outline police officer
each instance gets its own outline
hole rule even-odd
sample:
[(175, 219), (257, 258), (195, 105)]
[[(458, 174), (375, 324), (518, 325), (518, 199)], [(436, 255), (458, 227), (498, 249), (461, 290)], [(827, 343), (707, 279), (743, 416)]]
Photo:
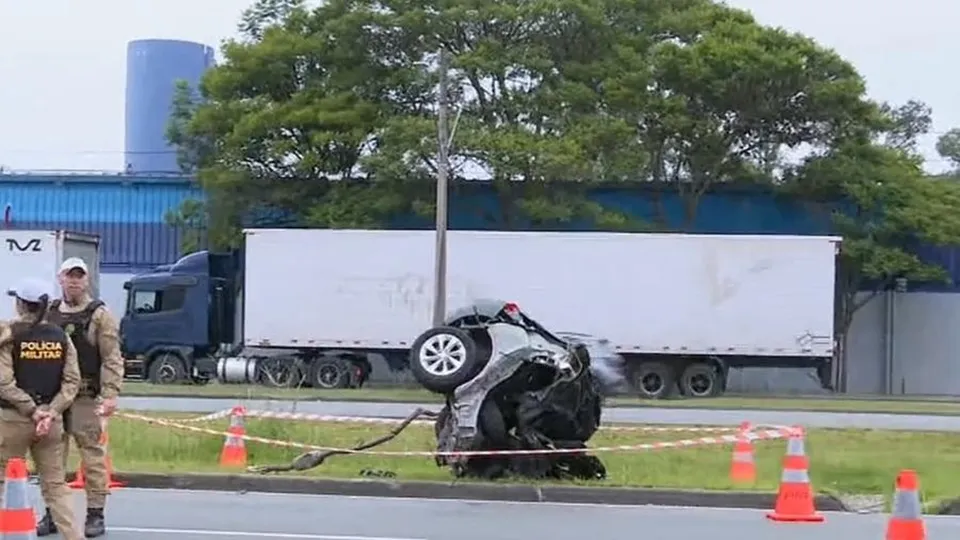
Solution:
[(39, 474), (41, 491), (52, 521), (67, 540), (78, 540), (82, 537), (73, 516), (70, 491), (66, 484), (62, 452), (63, 425), (62, 416), (77, 395), (80, 379), (77, 352), (67, 335), (58, 327), (45, 320), (50, 296), (46, 284), (37, 280), (24, 280), (8, 293), (15, 298), (16, 320), (4, 328), (0, 341), (0, 468), (5, 468), (8, 460), (15, 457), (24, 458), (29, 449)]
[[(108, 493), (105, 449), (101, 443), (102, 429), (100, 416), (109, 416), (116, 410), (116, 401), (122, 385), (124, 367), (119, 345), (119, 326), (102, 301), (94, 300), (89, 293), (89, 268), (82, 259), (74, 257), (64, 261), (60, 268), (59, 279), (63, 295), (62, 299), (52, 302), (48, 317), (50, 322), (59, 326), (69, 335), (78, 353), (81, 381), (79, 393), (69, 410), (64, 448), (64, 469), (69, 448), (69, 438), (73, 436), (78, 446), (85, 475), (87, 510), (84, 532), (89, 539), (105, 534), (104, 509)], [(48, 512), (38, 524), (38, 534), (57, 532), (55, 521)]]

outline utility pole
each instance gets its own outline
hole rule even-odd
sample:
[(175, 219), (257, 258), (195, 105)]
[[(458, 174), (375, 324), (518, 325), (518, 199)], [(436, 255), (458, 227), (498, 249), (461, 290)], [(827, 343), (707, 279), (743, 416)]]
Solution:
[(448, 183), (449, 171), (448, 152), (449, 148), (448, 119), (448, 68), (446, 52), (442, 47), (439, 52), (438, 155), (436, 197), (436, 224), (435, 271), (433, 317), (433, 326), (442, 326), (445, 317), (446, 307), (446, 286), (447, 246), (446, 237), (448, 221)]

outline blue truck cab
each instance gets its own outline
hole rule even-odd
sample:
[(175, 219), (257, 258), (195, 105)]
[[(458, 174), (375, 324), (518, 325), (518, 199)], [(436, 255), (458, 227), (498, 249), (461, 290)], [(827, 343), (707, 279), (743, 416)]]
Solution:
[(216, 376), (217, 361), (214, 355), (222, 347), (234, 343), (237, 338), (234, 325), (239, 254), (219, 254), (200, 251), (184, 256), (174, 264), (158, 266), (149, 272), (135, 276), (124, 284), (127, 294), (126, 308), (120, 324), (122, 349), (128, 378), (146, 379), (158, 383), (193, 382), (203, 384)]

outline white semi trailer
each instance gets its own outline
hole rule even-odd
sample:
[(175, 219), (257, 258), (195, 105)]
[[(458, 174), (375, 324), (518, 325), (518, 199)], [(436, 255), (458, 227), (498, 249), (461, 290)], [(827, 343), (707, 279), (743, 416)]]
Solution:
[[(28, 277), (43, 279), (48, 282), (51, 288), (50, 294), (57, 295), (58, 289), (56, 280), (60, 265), (66, 258), (79, 257), (86, 262), (91, 274), (90, 278), (91, 290), (94, 295), (99, 295), (99, 237), (92, 235), (64, 231), (0, 229), (0, 290), (3, 294), (19, 280)], [(15, 316), (12, 301), (0, 301), (0, 320), (9, 320)]]
[[(516, 303), (525, 312), (553, 331), (587, 334), (607, 340), (626, 360), (629, 378), (642, 397), (659, 398), (675, 390), (696, 398), (722, 394), (729, 367), (829, 367), (835, 351), (836, 265), (839, 237), (594, 233), (452, 231), (448, 233), (447, 308), (453, 310), (478, 299), (494, 298)], [(229, 295), (202, 289), (202, 298), (223, 298), (224, 306), (211, 306), (207, 314), (180, 315), (195, 320), (237, 321), (232, 334), (244, 352), (218, 361), (221, 379), (238, 372), (246, 379), (253, 373), (251, 361), (265, 349), (290, 351), (311, 384), (328, 387), (332, 366), (360, 366), (369, 352), (383, 354), (392, 365), (404, 363), (413, 340), (431, 326), (435, 239), (432, 231), (259, 229), (246, 231), (239, 272)], [(219, 276), (193, 281), (175, 277), (179, 263), (165, 269), (173, 283), (211, 282)], [(154, 290), (168, 285), (147, 273), (141, 281)], [(184, 258), (182, 275), (188, 275), (186, 259), (208, 256), (201, 253)], [(136, 278), (129, 284), (134, 295), (138, 289)], [(194, 361), (183, 359), (187, 370)]]

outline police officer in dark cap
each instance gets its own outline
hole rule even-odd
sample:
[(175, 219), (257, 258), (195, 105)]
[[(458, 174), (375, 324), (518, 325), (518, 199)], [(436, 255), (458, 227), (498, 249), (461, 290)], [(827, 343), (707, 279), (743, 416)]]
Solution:
[[(29, 450), (36, 466), (42, 494), (57, 529), (66, 540), (79, 540), (83, 538), (73, 515), (70, 491), (66, 484), (63, 462), (63, 414), (73, 402), (79, 390), (80, 373), (76, 349), (64, 331), (46, 320), (50, 297), (46, 283), (28, 278), (7, 292), (15, 298), (16, 319), (0, 331), (0, 471), (11, 458), (24, 458)], [(50, 534), (50, 531), (37, 530), (38, 535)]]

